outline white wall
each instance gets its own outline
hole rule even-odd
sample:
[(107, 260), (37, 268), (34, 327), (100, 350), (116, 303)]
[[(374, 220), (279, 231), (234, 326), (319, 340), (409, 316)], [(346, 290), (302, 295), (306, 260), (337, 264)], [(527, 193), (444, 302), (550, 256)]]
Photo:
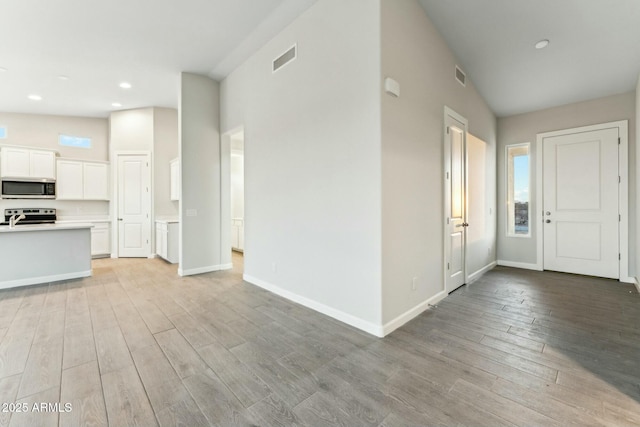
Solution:
[[(208, 77), (182, 72), (180, 81), (179, 140), (181, 179), (180, 221), (181, 233), (181, 247), (179, 273), (185, 275), (217, 270), (226, 266), (221, 266), (221, 218), (220, 185), (221, 172), (219, 118), (219, 84)], [(194, 211), (197, 216), (190, 216), (188, 211)], [(230, 228), (230, 222), (226, 222), (226, 229)]]
[[(482, 160), (474, 163), (473, 172), (482, 175), (486, 184), (483, 190), (472, 188), (479, 193), (473, 205), (485, 210), (470, 217), (468, 264), (471, 274), (495, 260), (493, 238), (495, 218), (495, 199), (495, 177), (496, 119), (469, 79), (465, 88), (454, 79), (456, 59), (417, 1), (382, 0), (382, 75), (392, 77), (400, 83), (401, 95), (398, 99), (382, 93), (382, 280), (383, 322), (396, 326), (407, 318), (401, 316), (405, 313), (417, 314), (419, 307), (426, 308), (425, 302), (436, 296), (444, 296), (443, 256), (444, 196), (443, 134), (444, 106), (450, 107), (469, 120), (469, 131), (487, 143), (470, 143), (471, 156), (482, 156)], [(412, 277), (418, 277), (417, 290), (411, 291)]]
[[(0, 145), (3, 144), (56, 150), (60, 157), (84, 160), (109, 161), (108, 136), (108, 119), (81, 117), (13, 113), (0, 113), (0, 125), (6, 126), (8, 135), (6, 139), (0, 139)], [(102, 201), (70, 201), (48, 200), (0, 200), (0, 216), (7, 208), (56, 208), (58, 215), (61, 219), (79, 216), (107, 216), (109, 212), (109, 203)], [(58, 138), (60, 134), (75, 136), (88, 137), (92, 139), (92, 149), (60, 146)]]
[(153, 111), (154, 140), (153, 151), (154, 177), (153, 188), (154, 186), (154, 213), (156, 217), (178, 217), (178, 201), (171, 201), (170, 188), (170, 161), (178, 157), (178, 114), (177, 110), (168, 108), (159, 108), (155, 107)]
[[(6, 126), (8, 130), (8, 137), (0, 140), (0, 144), (34, 147), (50, 149), (58, 151), (61, 157), (89, 160), (104, 161), (109, 160), (108, 139), (108, 119), (100, 118), (13, 113), (0, 113), (0, 125)], [(88, 137), (92, 139), (92, 149), (60, 146), (58, 139), (60, 134), (73, 136)]]
[(244, 155), (240, 152), (233, 153), (232, 151), (231, 156), (231, 218), (244, 218)]
[(111, 113), (109, 121), (110, 127), (110, 148), (111, 152), (120, 151), (152, 151), (154, 134), (153, 129), (154, 125), (153, 114), (153, 107), (119, 111)]
[[(629, 159), (636, 159), (636, 127), (635, 112), (636, 96), (635, 91), (607, 97), (498, 119), (498, 207), (499, 205), (497, 234), (498, 240), (498, 260), (516, 263), (535, 265), (537, 261), (536, 242), (537, 227), (540, 225), (536, 215), (541, 208), (536, 205), (536, 137), (538, 133), (622, 120), (629, 120)], [(513, 237), (506, 237), (506, 195), (505, 172), (505, 145), (524, 142), (531, 142), (531, 166), (530, 209), (531, 238)], [(636, 271), (636, 239), (636, 169), (634, 160), (629, 160), (629, 213), (631, 220), (629, 224), (629, 262), (630, 274), (634, 275)]]
[[(370, 330), (381, 323), (380, 282), (380, 207), (380, 8), (379, 1), (361, 0), (323, 0), (315, 4), (223, 81), (221, 87), (221, 131), (226, 132), (245, 126), (245, 276), (248, 280), (286, 295), (331, 315)], [(272, 61), (295, 43), (298, 47), (298, 58), (275, 73), (271, 71)]]

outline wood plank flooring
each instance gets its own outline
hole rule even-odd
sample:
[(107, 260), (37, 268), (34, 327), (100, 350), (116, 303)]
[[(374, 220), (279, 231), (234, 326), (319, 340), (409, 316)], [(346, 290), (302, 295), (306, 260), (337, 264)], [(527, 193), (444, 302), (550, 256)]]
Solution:
[[(241, 281), (242, 256), (235, 254), (236, 269), (180, 279), (175, 267), (162, 261), (142, 259), (94, 260), (92, 278), (60, 283), (0, 291), (0, 422), (0, 426), (174, 426), (249, 426), (411, 426), (416, 425), (525, 426), (640, 426), (640, 297), (633, 286), (607, 280), (565, 274), (496, 268), (468, 287), (463, 287), (385, 339), (378, 339)], [(41, 408), (40, 403), (60, 404)]]

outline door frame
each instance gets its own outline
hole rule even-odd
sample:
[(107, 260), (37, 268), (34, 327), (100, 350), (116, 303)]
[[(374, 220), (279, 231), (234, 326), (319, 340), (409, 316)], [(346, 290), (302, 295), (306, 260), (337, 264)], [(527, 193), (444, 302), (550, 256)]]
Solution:
[[(239, 125), (225, 132), (221, 136), (221, 151), (220, 155), (221, 161), (221, 240), (221, 264), (233, 265), (231, 239), (231, 137), (241, 132), (244, 132), (244, 137), (246, 142), (246, 134), (244, 125)], [(245, 196), (245, 217), (244, 221), (246, 234), (246, 193)], [(246, 244), (243, 253), (243, 259), (247, 260)]]
[(153, 258), (155, 253), (155, 235), (154, 231), (155, 219), (155, 213), (153, 208), (154, 204), (154, 190), (153, 179), (154, 173), (153, 156), (151, 151), (115, 151), (111, 160), (112, 184), (111, 211), (111, 234), (112, 232), (111, 240), (112, 244), (111, 251), (111, 258), (119, 258), (119, 224), (118, 219), (119, 197), (119, 176), (118, 172), (119, 158), (122, 156), (147, 156), (149, 162), (149, 166), (150, 200), (150, 211), (149, 234), (150, 237), (148, 258)]
[[(443, 249), (443, 290), (448, 293), (447, 282), (447, 258), (450, 251), (450, 246), (449, 233), (447, 221), (448, 215), (450, 215), (451, 205), (449, 201), (449, 192), (447, 174), (451, 153), (448, 147), (447, 135), (447, 117), (449, 116), (463, 124), (464, 128), (464, 147), (463, 151), (464, 161), (464, 221), (468, 221), (468, 163), (467, 158), (468, 154), (467, 147), (468, 120), (446, 105), (444, 108), (443, 133), (443, 176), (443, 238), (444, 242)], [(469, 274), (467, 266), (467, 234), (465, 230), (463, 243), (464, 247), (464, 255), (463, 270), (464, 281), (463, 285), (469, 282)]]
[[(536, 233), (537, 257), (536, 267), (540, 271), (544, 270), (544, 229), (542, 225), (543, 217), (543, 198), (544, 194), (543, 177), (544, 166), (543, 161), (543, 138), (608, 129), (617, 128), (619, 137), (618, 162), (618, 171), (620, 178), (620, 183), (618, 187), (618, 209), (620, 216), (619, 229), (619, 251), (620, 255), (619, 266), (619, 281), (627, 283), (635, 283), (634, 279), (629, 276), (629, 256), (628, 233), (629, 229), (628, 174), (628, 120), (618, 121), (541, 133), (536, 134), (536, 204), (535, 211), (531, 210), (537, 228)], [(540, 214), (539, 218), (535, 213)]]

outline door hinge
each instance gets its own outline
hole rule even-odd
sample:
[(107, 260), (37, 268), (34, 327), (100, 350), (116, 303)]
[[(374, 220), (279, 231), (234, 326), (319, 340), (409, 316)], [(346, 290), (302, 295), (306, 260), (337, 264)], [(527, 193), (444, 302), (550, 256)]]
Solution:
[(621, 178), (619, 175), (618, 180), (618, 182), (621, 183)]
[(619, 213), (619, 222), (621, 222), (621, 216)]
[(619, 252), (619, 260), (621, 260), (621, 255)]
[(447, 224), (450, 224), (450, 218), (447, 218), (446, 222), (447, 220)]
[(621, 139), (622, 138), (618, 137), (618, 145), (622, 144), (621, 143)]
[(449, 172), (446, 172), (446, 178), (448, 181), (449, 177)]
[(446, 133), (449, 134), (450, 132), (450, 128), (448, 125), (446, 128)]
[(450, 265), (451, 264), (447, 263), (447, 270), (450, 270)]

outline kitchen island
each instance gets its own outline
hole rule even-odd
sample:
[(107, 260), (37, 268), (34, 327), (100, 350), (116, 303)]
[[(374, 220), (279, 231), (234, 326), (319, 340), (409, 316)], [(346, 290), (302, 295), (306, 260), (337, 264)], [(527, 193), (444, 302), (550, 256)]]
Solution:
[(79, 224), (19, 224), (12, 228), (8, 226), (0, 226), (0, 289), (59, 281), (91, 276), (91, 232), (92, 224)]

